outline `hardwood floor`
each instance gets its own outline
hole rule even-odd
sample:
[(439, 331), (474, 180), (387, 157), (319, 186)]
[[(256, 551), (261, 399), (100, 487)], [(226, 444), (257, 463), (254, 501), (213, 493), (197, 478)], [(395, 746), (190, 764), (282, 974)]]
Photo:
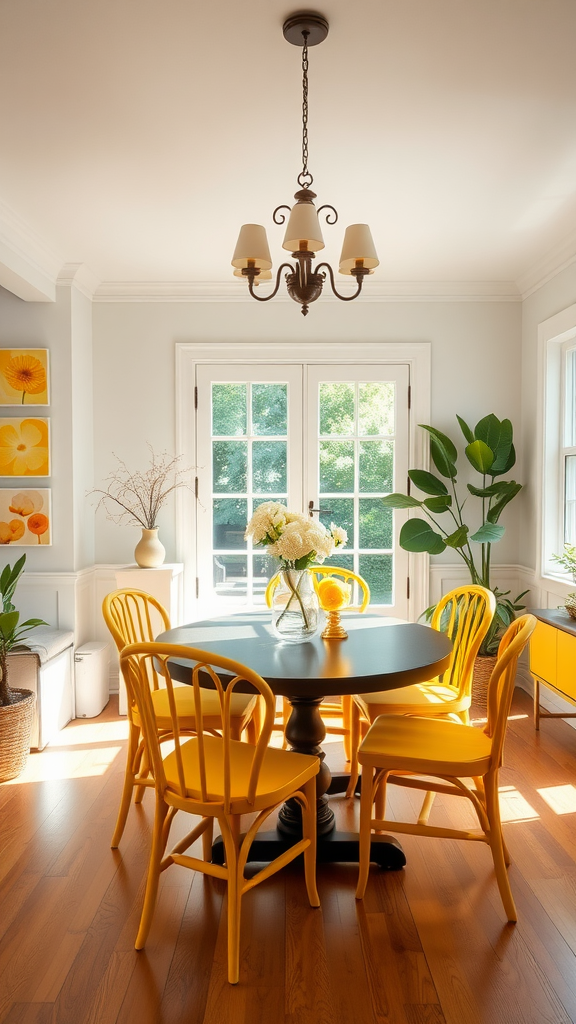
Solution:
[[(293, 865), (246, 896), (243, 903), (241, 981), (235, 988), (226, 981), (226, 933), (222, 884), (174, 865), (162, 876), (158, 906), (146, 951), (136, 953), (133, 947), (142, 901), (153, 801), (149, 793), (140, 807), (133, 807), (119, 851), (109, 850), (123, 776), (125, 723), (110, 705), (99, 719), (71, 723), (55, 746), (31, 756), (24, 776), (0, 787), (0, 1023), (7, 1024), (307, 1024), (569, 1024), (576, 1021), (576, 732), (562, 721), (543, 722), (540, 735), (534, 734), (529, 697), (517, 690), (501, 781), (505, 833), (512, 857), (511, 880), (520, 918), (516, 927), (505, 923), (488, 851), (484, 846), (405, 836), (406, 869), (388, 874), (373, 867), (365, 901), (355, 902), (356, 868), (352, 865), (319, 866), (320, 911), (309, 909), (300, 868)], [(464, 801), (437, 798), (432, 819), (458, 825), (469, 819)], [(418, 807), (418, 794), (392, 789), (391, 810), (399, 816)], [(359, 801), (333, 800), (340, 827), (354, 827)], [(342, 767), (342, 745), (327, 743), (332, 768)], [(177, 817), (173, 834), (187, 830)]]

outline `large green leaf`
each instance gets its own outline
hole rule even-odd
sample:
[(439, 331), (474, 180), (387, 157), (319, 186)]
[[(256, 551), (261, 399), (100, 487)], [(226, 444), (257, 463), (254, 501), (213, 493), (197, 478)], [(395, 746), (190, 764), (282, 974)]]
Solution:
[(450, 462), (455, 463), (457, 460), (457, 450), (454, 444), (450, 438), (436, 428), (428, 425), (420, 424), (421, 427), (429, 432), (431, 436), (435, 438), (439, 444), (443, 446), (446, 451), (447, 456)]
[(386, 508), (397, 509), (404, 509), (408, 508), (421, 507), (422, 502), (410, 496), (399, 493), (393, 493), (382, 498), (382, 502)]
[(400, 532), (399, 541), (401, 546), (406, 550), (414, 552), (427, 552), (431, 554), (438, 554), (445, 550), (446, 546), (440, 534), (436, 533), (427, 522), (419, 519), (413, 519), (404, 524)]
[(498, 462), (493, 465), (490, 471), (490, 476), (503, 475), (509, 472), (515, 464), (516, 460), (516, 455), (514, 445), (512, 444), (509, 451), (508, 457), (505, 463)]
[(463, 418), (457, 415), (457, 419), (467, 443), (471, 443), (475, 440), (474, 433), (468, 425), (463, 419)]
[(487, 522), (483, 524), (475, 534), (471, 535), (470, 539), (478, 543), (495, 543), (502, 537), (505, 531), (504, 527)]
[(444, 539), (446, 545), (452, 548), (460, 548), (464, 547), (468, 539), (468, 526), (462, 525), (452, 534)]
[(494, 460), (494, 452), (483, 440), (477, 439), (467, 446), (465, 450), (466, 455), (473, 468), (483, 475), (489, 472)]
[(19, 612), (17, 611), (0, 612), (0, 635), (4, 641), (9, 640), (18, 624), (19, 618)]
[(500, 425), (500, 437), (497, 445), (495, 449), (495, 458), (491, 473), (495, 475), (500, 475), (508, 471), (514, 463), (509, 464), (510, 455), (513, 444), (513, 428), (510, 419), (504, 419)]
[(519, 492), (523, 486), (513, 481), (507, 482), (506, 489), (501, 494), (497, 501), (491, 507), (486, 517), (488, 522), (493, 524), (497, 522), (503, 510), (506, 506)]
[(484, 488), (479, 488), (467, 483), (467, 487), (471, 494), (480, 497), (491, 497), (504, 492), (508, 488), (509, 484), (508, 482), (500, 481), (501, 482), (494, 483)]
[(445, 495), (441, 495), (430, 497), (424, 500), (422, 504), (432, 512), (441, 513), (450, 507), (452, 503), (452, 497), (447, 494)]
[(481, 419), (477, 424), (474, 431), (475, 438), (481, 440), (496, 454), (501, 436), (501, 424), (498, 418), (493, 414), (489, 414)]
[(427, 494), (434, 495), (447, 495), (448, 491), (444, 483), (440, 479), (429, 472), (417, 469), (408, 470), (408, 475), (411, 481), (422, 491)]

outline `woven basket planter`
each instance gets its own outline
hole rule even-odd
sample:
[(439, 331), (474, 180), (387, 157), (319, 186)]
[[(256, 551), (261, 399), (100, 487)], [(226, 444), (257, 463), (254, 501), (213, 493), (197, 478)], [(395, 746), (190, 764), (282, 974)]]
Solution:
[(489, 680), (497, 660), (497, 655), (489, 655), (485, 656), (478, 656), (475, 661), (474, 666), (472, 693), (472, 710), (485, 716), (487, 709), (487, 693)]
[(36, 696), (32, 691), (26, 690), (13, 689), (12, 693), (21, 694), (22, 698), (17, 703), (6, 706), (0, 706), (0, 783), (17, 777), (25, 767), (30, 747), (30, 738), (33, 720)]

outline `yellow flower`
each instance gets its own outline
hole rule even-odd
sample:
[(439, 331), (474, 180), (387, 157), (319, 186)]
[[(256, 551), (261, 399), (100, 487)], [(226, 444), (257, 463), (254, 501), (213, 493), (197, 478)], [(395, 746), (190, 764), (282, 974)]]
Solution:
[(25, 530), (23, 521), (14, 519), (9, 522), (11, 523), (0, 522), (0, 544), (7, 544), (19, 540), (24, 534)]
[(0, 427), (0, 470), (4, 470), (6, 475), (18, 476), (31, 475), (48, 475), (48, 465), (47, 426), (41, 420), (23, 419), (18, 426), (9, 423)]
[(333, 577), (325, 577), (318, 582), (318, 596), (321, 607), (327, 611), (335, 611), (347, 606), (350, 602), (351, 590), (349, 585)]
[(16, 493), (13, 497), (9, 506), (9, 511), (16, 514), (26, 517), (32, 513), (40, 511), (44, 503), (43, 499), (39, 492), (35, 491), (26, 491)]
[(15, 356), (10, 359), (4, 370), (4, 375), (9, 385), (16, 391), (22, 391), (22, 404), (26, 393), (38, 394), (46, 389), (46, 375), (43, 365), (36, 357), (29, 356)]

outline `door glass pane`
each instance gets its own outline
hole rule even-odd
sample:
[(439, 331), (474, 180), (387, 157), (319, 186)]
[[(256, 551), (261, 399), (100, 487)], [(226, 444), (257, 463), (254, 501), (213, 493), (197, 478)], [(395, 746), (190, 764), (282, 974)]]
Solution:
[(373, 435), (394, 435), (394, 407), (395, 385), (392, 381), (363, 383), (359, 385), (359, 427), (358, 431), (360, 436)]
[(348, 435), (354, 432), (355, 407), (355, 384), (344, 382), (320, 383), (320, 435)]
[(393, 525), (392, 510), (384, 508), (381, 498), (359, 498), (359, 548), (385, 548), (390, 549), (392, 545), (392, 529)]
[(394, 441), (360, 441), (359, 446), (359, 491), (366, 493), (378, 492), (391, 493), (393, 485), (393, 475)]
[(319, 516), (320, 521), (325, 527), (329, 529), (332, 522), (338, 526), (344, 528), (347, 532), (349, 539), (354, 537), (354, 498), (332, 498), (323, 501), (321, 507), (326, 507), (326, 511), (321, 512)]
[(246, 434), (247, 422), (247, 384), (240, 384), (227, 383), (223, 384), (214, 384), (212, 390), (212, 432), (214, 436), (242, 436)]
[(247, 501), (242, 499), (214, 499), (213, 504), (213, 549), (238, 548), (246, 549), (246, 542), (244, 536), (247, 518)]
[(254, 441), (252, 446), (253, 466), (253, 491), (269, 494), (279, 491), (285, 492), (287, 487), (287, 441)]
[(288, 393), (287, 384), (254, 383), (252, 387), (252, 427), (254, 435), (287, 435), (287, 419), (288, 411), (287, 407)]
[(371, 603), (387, 605), (393, 603), (393, 575), (392, 554), (382, 555), (361, 555), (359, 557), (359, 574), (367, 581), (371, 592)]
[(213, 577), (214, 587), (218, 595), (224, 597), (245, 599), (247, 591), (247, 573), (248, 561), (247, 556), (236, 555), (225, 553), (221, 553), (213, 555)]
[(355, 457), (353, 441), (321, 441), (319, 454), (320, 460), (320, 493), (354, 491), (354, 469)]
[(246, 491), (247, 481), (247, 467), (248, 447), (245, 441), (213, 441), (213, 488), (215, 492), (224, 493), (241, 493)]

